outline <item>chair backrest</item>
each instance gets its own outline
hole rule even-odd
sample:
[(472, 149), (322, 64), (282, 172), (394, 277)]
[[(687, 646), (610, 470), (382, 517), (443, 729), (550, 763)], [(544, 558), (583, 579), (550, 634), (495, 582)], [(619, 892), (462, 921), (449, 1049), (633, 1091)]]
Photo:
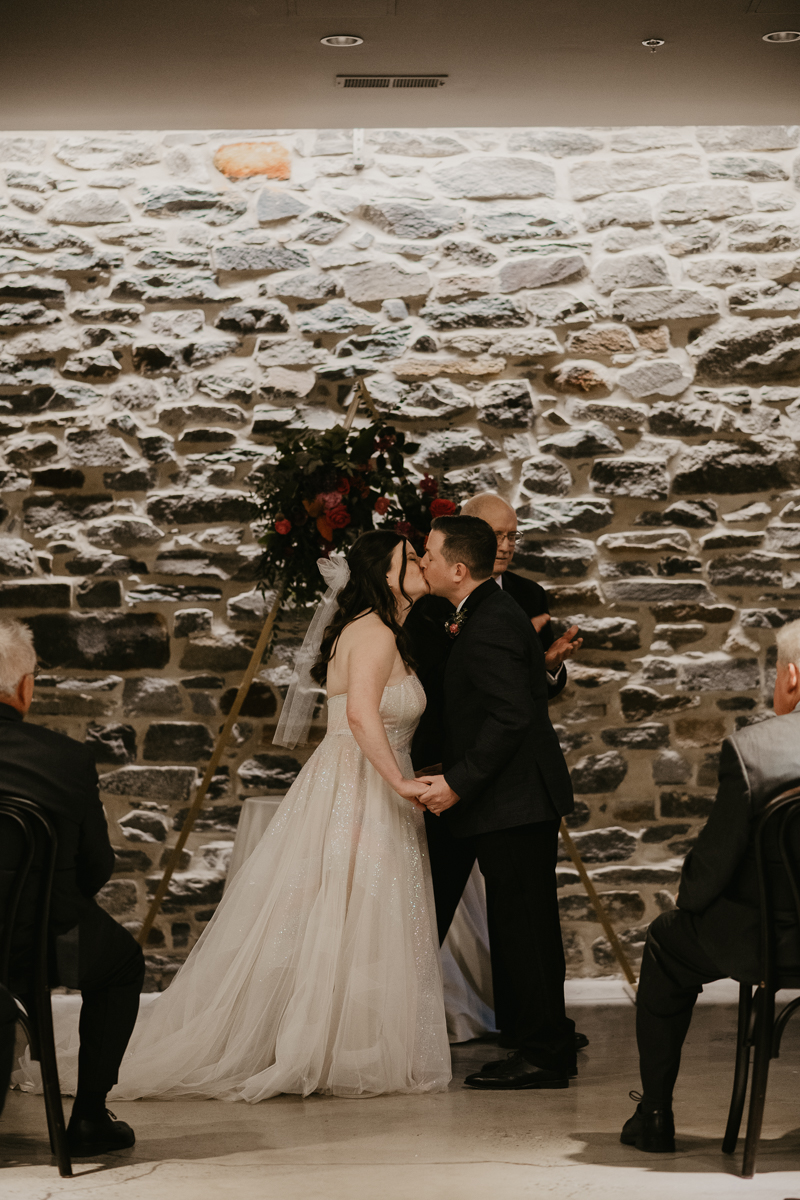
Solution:
[(47, 813), (34, 802), (24, 798), (0, 793), (0, 836), (8, 847), (11, 843), (11, 853), (5, 855), (5, 885), (0, 901), (0, 983), (9, 986), (16, 931), (21, 914), (20, 909), (21, 902), (28, 899), (32, 884), (34, 889), (33, 943), (31, 947), (32, 986), (36, 989), (47, 986), (48, 962), (48, 929), (52, 888), (58, 849), (56, 831)]
[(757, 822), (754, 841), (760, 900), (760, 917), (761, 927), (760, 950), (762, 979), (768, 987), (779, 987), (779, 969), (777, 961), (777, 948), (779, 923), (790, 918), (800, 938), (800, 782), (776, 797), (766, 805)]

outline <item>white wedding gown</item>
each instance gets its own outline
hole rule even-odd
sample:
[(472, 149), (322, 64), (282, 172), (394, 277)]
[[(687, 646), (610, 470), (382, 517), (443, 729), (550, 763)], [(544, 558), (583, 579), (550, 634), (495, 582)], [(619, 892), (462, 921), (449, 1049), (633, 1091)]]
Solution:
[[(347, 724), (345, 695), (329, 698), (327, 735), (292, 785), (259, 844), (237, 874), (204, 933), (167, 991), (142, 1008), (111, 1099), (198, 1096), (255, 1102), (282, 1093), (323, 1093), (346, 1097), (445, 1090), (451, 1075), (431, 881), (422, 814), (390, 788), (361, 752)], [(413, 777), (408, 746), (426, 701), (416, 676), (384, 689), (380, 712), (403, 775)], [(76, 1038), (58, 1054), (62, 1091), (74, 1091), (77, 1067)]]

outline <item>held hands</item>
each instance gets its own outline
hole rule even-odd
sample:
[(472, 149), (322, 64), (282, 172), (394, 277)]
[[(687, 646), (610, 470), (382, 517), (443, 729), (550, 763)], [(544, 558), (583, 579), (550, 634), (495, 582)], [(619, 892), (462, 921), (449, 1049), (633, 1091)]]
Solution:
[(449, 787), (443, 775), (422, 776), (416, 782), (426, 785), (424, 793), (420, 798), (419, 804), (433, 814), (439, 816), (444, 811), (450, 808), (458, 802), (459, 796)]
[(400, 796), (409, 801), (413, 806), (421, 811), (425, 811), (425, 805), (420, 802), (420, 797), (428, 791), (427, 781), (404, 779), (393, 787), (396, 790)]
[[(579, 629), (578, 625), (573, 625), (562, 636), (555, 640), (545, 654), (545, 664), (548, 671), (552, 674), (557, 674), (564, 662), (571, 657), (580, 649), (583, 639), (578, 637)], [(537, 634), (550, 620), (550, 615), (545, 613), (532, 618), (531, 622)]]

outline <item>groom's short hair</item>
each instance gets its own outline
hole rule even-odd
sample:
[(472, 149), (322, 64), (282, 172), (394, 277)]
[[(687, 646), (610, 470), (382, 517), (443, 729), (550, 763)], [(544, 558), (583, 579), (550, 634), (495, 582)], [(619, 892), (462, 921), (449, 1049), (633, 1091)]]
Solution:
[(467, 567), (473, 579), (481, 581), (491, 576), (497, 552), (497, 538), (489, 524), (480, 518), (464, 515), (439, 517), (433, 520), (431, 530), (441, 532), (444, 536), (442, 555), (451, 566), (460, 561)]

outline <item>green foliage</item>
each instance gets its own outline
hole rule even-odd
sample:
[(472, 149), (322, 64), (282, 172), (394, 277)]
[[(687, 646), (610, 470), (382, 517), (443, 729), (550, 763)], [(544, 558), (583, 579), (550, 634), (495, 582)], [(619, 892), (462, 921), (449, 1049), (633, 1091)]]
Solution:
[(375, 528), (389, 528), (406, 535), (420, 552), (433, 517), (456, 511), (453, 501), (437, 497), (438, 482), (428, 476), (414, 481), (406, 468), (404, 454), (413, 453), (418, 447), (406, 442), (404, 433), (378, 421), (352, 433), (339, 426), (321, 432), (312, 430), (293, 432), (275, 443), (279, 460), (266, 470), (256, 486), (261, 544), (265, 547), (261, 572), (264, 585), (273, 586), (283, 579), (286, 597), (301, 605), (314, 601), (325, 589), (316, 565), (317, 559), (334, 551), (345, 553), (360, 534)]

